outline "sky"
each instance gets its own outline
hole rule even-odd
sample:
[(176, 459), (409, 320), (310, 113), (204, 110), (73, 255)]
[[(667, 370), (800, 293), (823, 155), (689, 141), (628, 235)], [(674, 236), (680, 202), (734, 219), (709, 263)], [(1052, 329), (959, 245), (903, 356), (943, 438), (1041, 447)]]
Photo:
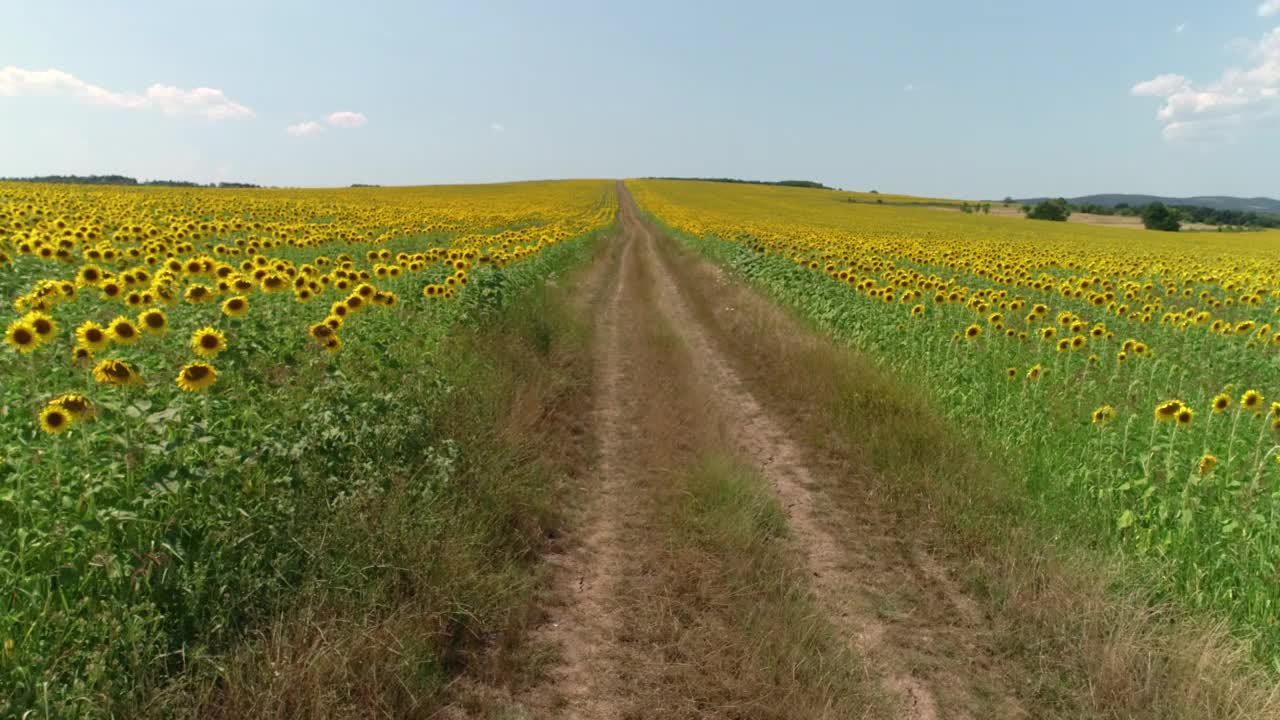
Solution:
[(621, 3), (591, 0), (350, 2), (132, 0), (126, 3), (0, 0), (0, 176), (118, 173), (145, 179), (225, 180), (289, 186), (400, 185), (578, 177), (702, 176), (816, 180), (840, 188), (976, 199), (1117, 192), (1280, 196), (1280, 0), (945, 1), (680, 0)]

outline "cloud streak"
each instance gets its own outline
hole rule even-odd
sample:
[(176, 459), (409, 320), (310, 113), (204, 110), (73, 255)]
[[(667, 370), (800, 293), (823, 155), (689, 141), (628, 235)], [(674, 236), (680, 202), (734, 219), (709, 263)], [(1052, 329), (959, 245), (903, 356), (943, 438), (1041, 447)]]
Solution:
[(310, 137), (318, 135), (324, 131), (324, 126), (317, 122), (313, 121), (308, 121), (291, 125), (285, 128), (285, 132), (290, 135), (296, 137)]
[(1280, 0), (1266, 0), (1257, 8), (1257, 14), (1262, 17), (1269, 17), (1280, 13)]
[[(1280, 28), (1276, 28), (1248, 48), (1249, 65), (1227, 69), (1218, 80), (1204, 85), (1198, 85), (1182, 74), (1166, 73), (1136, 84), (1130, 90), (1131, 95), (1158, 98), (1163, 101), (1157, 112), (1157, 118), (1163, 125), (1162, 134), (1166, 140), (1228, 139), (1253, 127), (1269, 125), (1280, 118)], [(1269, 0), (1259, 11), (1273, 3), (1280, 12), (1280, 0)]]
[(195, 116), (215, 120), (246, 118), (255, 115), (250, 108), (228, 98), (222, 90), (204, 87), (185, 90), (174, 86), (153, 84), (140, 93), (116, 92), (84, 81), (64, 71), (51, 68), (47, 70), (29, 70), (12, 66), (0, 67), (0, 96), (10, 97), (29, 96), (66, 96), (85, 104), (139, 110), (156, 110), (171, 116)]
[(347, 111), (339, 111), (331, 113), (325, 117), (325, 122), (331, 126), (339, 128), (352, 129), (361, 127), (367, 123), (367, 118), (363, 113)]

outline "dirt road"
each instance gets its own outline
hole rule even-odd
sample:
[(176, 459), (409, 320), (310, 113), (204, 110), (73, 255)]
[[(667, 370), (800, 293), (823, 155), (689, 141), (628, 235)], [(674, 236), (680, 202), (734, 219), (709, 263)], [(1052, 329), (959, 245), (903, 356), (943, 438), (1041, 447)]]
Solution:
[[(718, 269), (692, 256), (643, 218), (620, 183), (620, 233), (580, 287), (578, 303), (594, 317), (595, 406), (588, 431), (599, 453), (595, 471), (585, 474), (578, 524), (567, 531), (569, 550), (554, 559), (552, 600), (535, 639), (556, 651), (542, 682), (515, 699), (525, 714), (537, 717), (599, 720), (663, 716), (712, 717), (795, 717), (789, 698), (770, 698), (766, 688), (739, 702), (680, 699), (681, 687), (728, 686), (723, 666), (693, 661), (671, 671), (685, 628), (697, 626), (696, 612), (719, 610), (690, 601), (671, 618), (645, 610), (655, 597), (683, 591), (684, 582), (671, 580), (660, 509), (681, 492), (674, 477), (708, 451), (731, 456), (761, 476), (785, 514), (787, 551), (801, 569), (799, 589), (825, 617), (837, 640), (856, 658), (867, 693), (833, 693), (821, 714), (825, 717), (1006, 718), (1027, 716), (1019, 701), (1018, 674), (1003, 666), (991, 643), (988, 618), (959, 589), (948, 568), (874, 509), (847, 500), (866, 469), (830, 462), (795, 429), (797, 408), (782, 407), (761, 379), (789, 368), (769, 367), (769, 356), (728, 338), (744, 324), (762, 331), (755, 343), (809, 335), (775, 305), (722, 276)], [(721, 629), (724, 645), (756, 642), (729, 621)], [(642, 626), (652, 622), (672, 624), (661, 634)], [(728, 316), (739, 321), (734, 329), (718, 319)]]

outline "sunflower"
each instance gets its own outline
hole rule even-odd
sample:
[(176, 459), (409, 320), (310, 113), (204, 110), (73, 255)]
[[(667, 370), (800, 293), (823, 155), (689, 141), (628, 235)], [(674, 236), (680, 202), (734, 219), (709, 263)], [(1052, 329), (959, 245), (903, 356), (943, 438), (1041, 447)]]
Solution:
[(1041, 331), (1041, 336), (1043, 340), (1048, 341), (1052, 340), (1056, 337), (1057, 329), (1051, 326), (1046, 326)]
[(1092, 416), (1093, 423), (1098, 425), (1106, 423), (1113, 419), (1116, 413), (1114, 407), (1105, 404), (1094, 410)]
[(77, 421), (90, 419), (95, 415), (96, 409), (90, 400), (83, 395), (75, 393), (66, 393), (56, 397), (49, 401), (48, 406), (59, 406), (68, 413)]
[(1264, 401), (1262, 394), (1253, 389), (1249, 389), (1241, 396), (1240, 404), (1242, 408), (1250, 410), (1260, 410)]
[(359, 293), (352, 293), (343, 301), (350, 311), (354, 313), (363, 309), (365, 305), (365, 299)]
[(1027, 380), (1031, 381), (1035, 381), (1039, 379), (1042, 373), (1042, 369), (1041, 365), (1037, 363), (1028, 369), (1026, 376)]
[(280, 292), (289, 288), (289, 284), (283, 276), (273, 273), (265, 275), (261, 280), (260, 284), (261, 290), (265, 293), (273, 293)]
[(107, 333), (112, 342), (119, 345), (130, 345), (137, 342), (141, 338), (141, 334), (138, 328), (129, 319), (122, 316), (118, 316), (108, 325)]
[(1191, 424), (1194, 418), (1194, 411), (1190, 407), (1183, 405), (1176, 415), (1176, 421), (1179, 426), (1187, 426)]
[(216, 297), (214, 291), (208, 287), (200, 284), (191, 284), (184, 293), (184, 299), (187, 303), (194, 304), (200, 304), (212, 301)]
[(225, 337), (223, 333), (212, 327), (205, 327), (195, 331), (191, 337), (191, 344), (195, 353), (201, 357), (212, 358), (216, 356), (227, 348)]
[(971, 324), (966, 329), (964, 335), (966, 339), (971, 340), (975, 339), (981, 335), (982, 329), (978, 324)]
[(1006, 371), (1007, 378), (1010, 380), (1016, 379), (1019, 375), (1019, 371), (1017, 367), (1009, 367)]
[(51, 434), (59, 434), (70, 429), (74, 421), (70, 413), (59, 405), (50, 403), (39, 413), (39, 426), (42, 431)]
[(168, 328), (168, 321), (164, 312), (159, 309), (154, 308), (145, 311), (140, 314), (138, 318), (138, 323), (146, 333), (155, 336), (160, 336), (165, 334)]
[(330, 315), (322, 322), (335, 330), (340, 330), (344, 323), (344, 318), (336, 315)]
[(109, 341), (109, 337), (106, 330), (99, 324), (91, 321), (86, 321), (79, 326), (75, 332), (77, 342), (80, 346), (92, 351), (97, 351), (106, 347)]
[(1155, 419), (1160, 422), (1168, 422), (1176, 419), (1183, 408), (1182, 402), (1176, 399), (1166, 401), (1157, 406), (1154, 411)]
[(33, 351), (41, 342), (40, 338), (35, 329), (23, 320), (17, 320), (10, 323), (5, 334), (5, 342), (20, 353), (27, 353)]
[(217, 371), (212, 365), (202, 362), (192, 362), (183, 367), (176, 378), (177, 385), (183, 392), (192, 392), (203, 391), (216, 382), (217, 376)]
[(326, 351), (333, 353), (338, 352), (342, 347), (342, 343), (341, 339), (337, 334), (333, 334), (324, 340), (323, 345)]
[(33, 311), (25, 315), (23, 319), (35, 332), (41, 343), (48, 341), (54, 338), (58, 329), (57, 323), (48, 314)]
[(1071, 349), (1071, 340), (1068, 338), (1063, 338), (1057, 341), (1057, 352), (1063, 352)]
[(328, 338), (335, 334), (336, 328), (324, 322), (314, 324), (309, 327), (308, 334), (317, 341), (322, 343)]
[(141, 378), (133, 367), (123, 361), (110, 359), (106, 359), (99, 362), (93, 369), (94, 378), (99, 383), (113, 385), (124, 385), (141, 382)]
[(1231, 397), (1225, 392), (1219, 394), (1212, 399), (1212, 410), (1214, 414), (1220, 414), (1229, 408), (1232, 404)]
[(1072, 351), (1081, 349), (1085, 345), (1086, 341), (1085, 337), (1081, 335), (1077, 335), (1072, 337), (1070, 341)]
[(103, 271), (97, 266), (92, 264), (86, 264), (80, 268), (77, 272), (75, 281), (82, 286), (94, 286), (103, 281), (104, 277)]
[(1198, 473), (1201, 475), (1205, 475), (1212, 471), (1216, 466), (1218, 462), (1217, 458), (1212, 454), (1205, 454), (1200, 460), (1198, 464)]
[(92, 360), (93, 354), (89, 348), (82, 346), (76, 346), (72, 352), (72, 356), (73, 362), (77, 363), (84, 361)]
[(242, 317), (249, 311), (249, 302), (244, 296), (234, 296), (224, 301), (221, 308), (224, 315), (234, 318)]

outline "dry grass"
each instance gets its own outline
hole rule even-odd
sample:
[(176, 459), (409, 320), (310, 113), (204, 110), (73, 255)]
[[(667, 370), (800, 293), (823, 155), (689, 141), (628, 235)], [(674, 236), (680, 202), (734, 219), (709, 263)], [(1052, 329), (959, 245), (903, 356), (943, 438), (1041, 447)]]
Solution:
[(689, 299), (733, 356), (745, 360), (739, 370), (774, 408), (793, 419), (793, 428), (808, 435), (817, 457), (835, 472), (866, 468), (829, 492), (845, 512), (866, 514), (871, 507), (896, 520), (898, 534), (917, 537), (955, 569), (995, 626), (992, 642), (1005, 660), (1025, 707), (1033, 717), (1170, 718), (1280, 718), (1280, 699), (1272, 679), (1250, 660), (1246, 648), (1213, 621), (1192, 617), (1143, 593), (1139, 588), (1142, 570), (1094, 553), (1053, 547), (1051, 530), (1024, 527), (1028, 498), (1019, 485), (939, 418), (922, 397), (869, 360), (843, 348), (748, 288), (722, 277), (720, 271), (695, 260), (687, 249), (668, 247), (684, 287), (702, 289)]
[(867, 717), (883, 708), (868, 690), (859, 659), (851, 654), (807, 591), (808, 579), (789, 548), (786, 516), (760, 476), (725, 455), (712, 454), (677, 473), (658, 522), (665, 539), (653, 562), (652, 591), (630, 609), (639, 641), (656, 648), (651, 670), (655, 683), (638, 694), (629, 717), (795, 719)]

